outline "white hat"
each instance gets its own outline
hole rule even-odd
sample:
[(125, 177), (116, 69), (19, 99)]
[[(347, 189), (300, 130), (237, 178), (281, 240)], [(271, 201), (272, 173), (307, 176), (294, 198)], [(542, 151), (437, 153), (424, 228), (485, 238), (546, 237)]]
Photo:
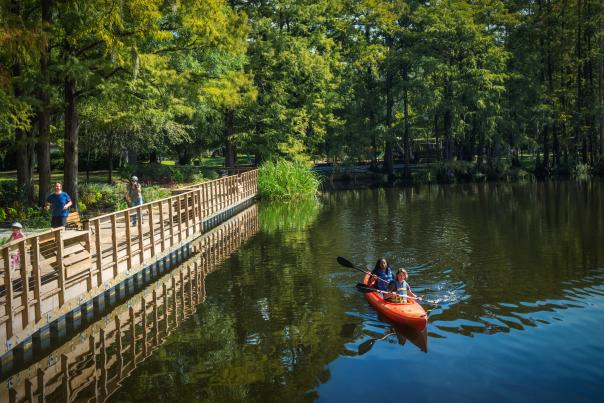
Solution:
[(11, 227), (16, 228), (20, 228), (20, 229), (24, 228), (21, 226), (23, 225), (18, 222), (14, 222), (16, 223), (13, 223)]
[(136, 181), (138, 181), (138, 177), (137, 176), (133, 176), (132, 175), (131, 180)]

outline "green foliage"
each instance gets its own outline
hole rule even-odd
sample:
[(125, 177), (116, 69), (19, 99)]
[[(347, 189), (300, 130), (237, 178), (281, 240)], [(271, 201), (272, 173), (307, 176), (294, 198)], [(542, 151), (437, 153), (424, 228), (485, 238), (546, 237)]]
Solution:
[(119, 173), (123, 179), (128, 180), (131, 176), (136, 175), (141, 182), (165, 183), (202, 182), (203, 180), (202, 170), (198, 167), (185, 165), (168, 165), (151, 163), (147, 164), (127, 165), (120, 168)]
[(21, 204), (16, 207), (0, 207), (0, 221), (9, 222), (11, 223), (17, 221), (21, 223), (24, 226), (26, 233), (28, 228), (46, 228), (50, 227), (50, 213), (44, 209), (39, 208), (23, 207)]
[(576, 164), (573, 170), (573, 177), (580, 180), (584, 180), (589, 178), (591, 170), (591, 166), (588, 164), (584, 164), (578, 163), (580, 164)]
[(299, 162), (291, 162), (284, 159), (279, 159), (274, 162), (268, 161), (262, 164), (259, 169), (258, 180), (258, 190), (260, 197), (270, 199), (276, 199), (287, 200), (308, 197), (312, 197), (317, 193), (320, 183), (319, 178), (305, 165)]
[[(85, 184), (80, 187), (80, 197), (79, 202), (81, 202), (80, 208), (80, 212), (88, 211), (103, 212), (119, 211), (128, 207), (125, 199), (126, 193), (126, 184), (111, 185), (107, 184)], [(167, 197), (171, 194), (169, 190), (156, 185), (151, 186), (143, 186), (142, 190), (144, 201), (149, 202)]]

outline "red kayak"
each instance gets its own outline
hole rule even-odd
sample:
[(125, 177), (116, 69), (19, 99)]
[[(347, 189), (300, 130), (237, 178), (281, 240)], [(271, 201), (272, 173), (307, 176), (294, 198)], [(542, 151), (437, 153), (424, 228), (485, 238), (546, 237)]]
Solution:
[[(398, 324), (410, 326), (421, 332), (427, 325), (428, 316), (426, 312), (416, 300), (409, 298), (407, 302), (398, 303), (385, 300), (382, 293), (374, 292), (366, 292), (365, 296), (369, 303), (384, 317), (394, 324)], [(363, 280), (363, 284), (368, 285), (370, 276), (367, 274)]]

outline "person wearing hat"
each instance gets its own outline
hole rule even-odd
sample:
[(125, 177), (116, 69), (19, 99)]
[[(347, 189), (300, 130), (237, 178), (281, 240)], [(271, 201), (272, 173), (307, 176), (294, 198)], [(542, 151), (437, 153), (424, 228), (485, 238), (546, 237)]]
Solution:
[(71, 198), (67, 193), (62, 191), (62, 184), (58, 181), (55, 185), (55, 192), (50, 195), (47, 199), (46, 205), (46, 209), (51, 209), (52, 212), (51, 225), (54, 228), (65, 226), (69, 212), (69, 208), (73, 205)]
[[(137, 177), (138, 176), (132, 176), (127, 187), (126, 199), (128, 203), (129, 207), (133, 207), (141, 205), (144, 203), (142, 195), (142, 189)], [(137, 222), (137, 213), (131, 215), (131, 221), (133, 226), (135, 226)], [(143, 222), (142, 215), (141, 216), (141, 223)]]
[[(25, 235), (22, 230), (23, 228), (19, 222), (12, 223), (12, 232), (7, 242), (15, 241), (21, 239), (25, 238)], [(18, 270), (20, 262), (20, 253), (18, 250), (10, 254), (10, 265), (12, 270), (14, 271)]]

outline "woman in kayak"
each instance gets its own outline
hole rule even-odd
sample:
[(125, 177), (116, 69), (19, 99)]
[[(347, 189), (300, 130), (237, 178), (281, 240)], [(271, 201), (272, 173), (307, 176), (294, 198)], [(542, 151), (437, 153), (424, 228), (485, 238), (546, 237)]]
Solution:
[(407, 271), (403, 268), (399, 268), (396, 273), (396, 278), (390, 283), (387, 290), (393, 292), (397, 295), (390, 299), (400, 302), (406, 303), (408, 299), (408, 294), (412, 297), (417, 299), (417, 297), (412, 291), (409, 285), (406, 281), (408, 277)]
[(372, 272), (372, 279), (370, 283), (369, 282), (369, 287), (373, 287), (379, 290), (384, 291), (388, 291), (389, 284), (393, 282), (394, 278), (392, 270), (385, 258), (380, 258), (376, 263), (375, 267)]

